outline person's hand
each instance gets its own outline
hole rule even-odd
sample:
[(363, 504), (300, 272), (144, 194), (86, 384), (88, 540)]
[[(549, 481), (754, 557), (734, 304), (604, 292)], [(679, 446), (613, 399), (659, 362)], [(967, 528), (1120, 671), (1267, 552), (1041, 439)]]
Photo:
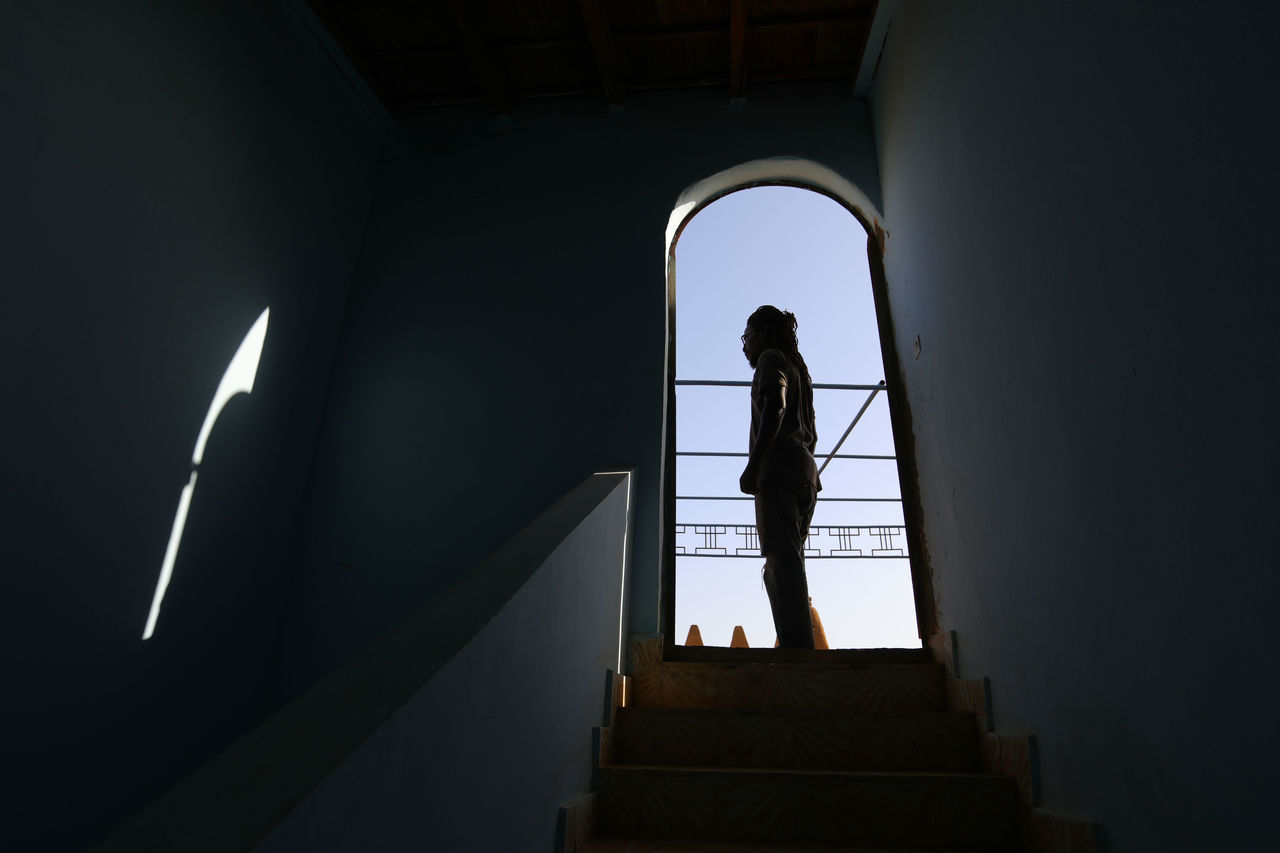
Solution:
[(739, 480), (740, 491), (746, 494), (754, 495), (758, 492), (757, 475), (755, 467), (749, 463), (742, 473)]

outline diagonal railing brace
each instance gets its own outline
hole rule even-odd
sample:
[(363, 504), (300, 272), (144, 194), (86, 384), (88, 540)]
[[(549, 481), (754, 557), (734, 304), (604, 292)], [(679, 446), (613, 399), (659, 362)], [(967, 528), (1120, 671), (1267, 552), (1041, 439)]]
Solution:
[(878, 386), (873, 389), (832, 451), (826, 458), (818, 470), (818, 476), (822, 473), (838, 452), (843, 444), (868, 408), (879, 391), (884, 389), (885, 383), (882, 379)]

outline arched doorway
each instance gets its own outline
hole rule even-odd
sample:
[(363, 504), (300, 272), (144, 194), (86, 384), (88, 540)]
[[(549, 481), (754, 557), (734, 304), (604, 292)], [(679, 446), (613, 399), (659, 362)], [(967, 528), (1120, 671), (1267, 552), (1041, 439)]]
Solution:
[[(801, 344), (815, 381), (815, 408), (819, 414), (819, 462), (829, 466), (810, 538), (810, 583), (816, 606), (836, 619), (832, 648), (915, 644), (934, 630), (932, 591), (918, 531), (918, 495), (904, 471), (911, 471), (909, 416), (891, 398), (900, 396), (896, 353), (885, 307), (882, 257), (884, 234), (878, 213), (863, 192), (820, 164), (797, 159), (772, 159), (744, 164), (697, 183), (680, 196), (667, 229), (668, 349), (662, 624), (668, 650), (677, 649), (697, 612), (716, 624), (707, 645), (729, 645), (729, 629), (722, 611), (737, 608), (753, 647), (772, 645), (773, 635), (763, 592), (759, 590), (759, 564), (750, 499), (736, 494), (735, 452), (744, 452), (750, 372), (736, 349), (736, 338), (749, 310), (766, 301), (799, 311)], [(800, 203), (781, 215), (824, 206), (825, 222), (846, 230), (825, 235), (847, 245), (839, 262), (853, 268), (862, 261), (847, 246), (857, 242), (859, 226), (870, 236), (861, 293), (817, 293), (814, 288), (751, 287), (761, 270), (724, 268), (716, 273), (737, 281), (709, 308), (705, 292), (685, 304), (685, 326), (700, 321), (711, 342), (686, 335), (676, 345), (676, 246), (695, 216), (723, 198), (718, 210), (751, 207), (738, 202), (770, 193), (770, 209), (784, 197)], [(860, 564), (856, 579), (896, 599), (897, 623), (893, 641), (866, 642), (867, 624), (851, 632), (847, 619), (862, 619), (850, 605), (851, 563)], [(870, 339), (870, 358), (832, 356), (842, 348), (841, 331)], [(757, 257), (762, 235), (741, 233), (742, 249), (725, 254), (726, 259)], [(857, 334), (850, 298), (862, 297), (866, 326)], [(736, 358), (733, 378), (689, 373), (725, 372), (725, 357)], [(706, 278), (705, 272), (690, 265), (688, 282)], [(788, 270), (764, 271), (763, 278), (785, 278)], [(775, 220), (774, 230), (784, 235), (792, 223)], [(705, 344), (718, 351), (710, 356), (692, 352)], [(812, 270), (794, 269), (800, 278), (814, 278)], [(792, 250), (790, 263), (797, 267), (804, 258)], [(678, 405), (684, 418), (678, 433), (675, 415)], [(701, 225), (688, 229), (691, 238), (699, 239)], [(719, 598), (710, 608), (698, 605), (711, 597)], [(874, 375), (848, 376), (849, 368)], [(703, 263), (691, 248), (688, 259)], [(709, 211), (700, 222), (720, 216)], [(740, 191), (761, 188), (754, 196)], [(908, 453), (895, 453), (895, 443)]]

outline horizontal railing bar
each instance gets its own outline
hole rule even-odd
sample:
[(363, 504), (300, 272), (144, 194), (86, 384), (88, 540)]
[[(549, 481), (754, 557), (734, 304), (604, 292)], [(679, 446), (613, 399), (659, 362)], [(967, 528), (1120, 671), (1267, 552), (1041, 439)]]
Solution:
[[(710, 380), (674, 380), (674, 384), (678, 386), (731, 387), (750, 387), (752, 383), (748, 381)], [(816, 390), (864, 390), (868, 391), (880, 389), (884, 386), (878, 384), (846, 384), (824, 383), (813, 383), (812, 388)]]
[[(899, 523), (885, 524), (812, 525), (808, 528), (811, 534), (816, 531), (874, 530), (879, 531), (905, 531), (905, 526)], [(732, 528), (752, 528), (756, 526), (749, 522), (677, 522), (675, 527), (692, 528), (713, 528), (717, 527)]]
[[(703, 457), (749, 457), (749, 452), (707, 452), (677, 451), (676, 456)], [(828, 458), (838, 459), (896, 460), (897, 456), (891, 455), (849, 454), (835, 454)]]
[[(906, 560), (910, 558), (907, 554), (896, 555), (806, 555), (805, 560), (826, 559), (841, 559), (856, 560), (879, 559), (893, 559)], [(749, 559), (758, 561), (764, 558), (759, 554), (742, 555), (716, 554), (702, 554), (676, 553), (675, 558), (710, 558), (733, 559)]]
[[(857, 497), (835, 498), (828, 498), (818, 497), (817, 502), (901, 502), (903, 498), (863, 498)], [(677, 495), (676, 500), (715, 500), (748, 501), (754, 500), (754, 496), (685, 496)]]

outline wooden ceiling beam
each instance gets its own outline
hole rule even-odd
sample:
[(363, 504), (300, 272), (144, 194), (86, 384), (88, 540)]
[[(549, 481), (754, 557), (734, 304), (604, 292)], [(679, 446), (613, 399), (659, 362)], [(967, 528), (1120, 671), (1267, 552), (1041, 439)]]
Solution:
[[(754, 83), (835, 81), (852, 79), (857, 67), (851, 63), (831, 63), (808, 68), (780, 70), (758, 70), (751, 75)], [(641, 80), (628, 83), (628, 91), (635, 92), (663, 91), (692, 88), (723, 88), (726, 83), (724, 74), (714, 75), (690, 75), (649, 81)], [(415, 97), (409, 96), (399, 107), (399, 112), (443, 106), (483, 102), (483, 98), (465, 96)], [(521, 94), (522, 98), (541, 99), (598, 94), (599, 88), (566, 86), (557, 88), (546, 88)]]
[(316, 0), (309, 5), (305, 3), (297, 5), (295, 11), (344, 76), (366, 103), (376, 104), (374, 110), (387, 124), (394, 124), (391, 114), (394, 103), (389, 93), (371, 71), (366, 61), (365, 52), (358, 50), (347, 36), (339, 17), (332, 8), (333, 3)]
[(600, 0), (579, 0), (579, 5), (587, 30), (592, 52), (595, 58), (602, 86), (610, 108), (620, 109), (623, 103), (623, 94), (617, 71), (616, 52), (610, 26)]
[[(609, 43), (640, 44), (657, 41), (704, 40), (724, 36), (723, 22), (713, 25), (694, 27), (637, 30), (628, 32), (609, 32)], [(822, 17), (766, 20), (757, 18), (751, 20), (751, 32), (816, 29), (836, 25), (862, 24), (868, 26), (869, 19), (862, 16), (840, 16), (829, 15)], [(456, 42), (435, 43), (389, 48), (368, 48), (360, 51), (361, 56), (368, 58), (403, 58), (418, 55), (446, 55), (458, 53), (462, 50)], [(581, 40), (567, 37), (549, 37), (528, 39), (509, 39), (487, 42), (489, 51), (500, 51), (551, 48), (575, 48), (581, 46)]]
[(732, 0), (730, 16), (730, 49), (729, 96), (731, 102), (742, 102), (745, 98), (746, 73), (745, 62), (746, 18), (745, 0)]
[(872, 11), (872, 19), (858, 56), (854, 90), (856, 97), (864, 99), (868, 97), (874, 75), (880, 59), (896, 4), (896, 0), (877, 0)]
[(510, 100), (503, 74), (485, 46), (471, 17), (467, 3), (462, 0), (446, 0), (459, 34), (460, 44), (484, 90), (487, 99), (498, 116), (510, 116)]

